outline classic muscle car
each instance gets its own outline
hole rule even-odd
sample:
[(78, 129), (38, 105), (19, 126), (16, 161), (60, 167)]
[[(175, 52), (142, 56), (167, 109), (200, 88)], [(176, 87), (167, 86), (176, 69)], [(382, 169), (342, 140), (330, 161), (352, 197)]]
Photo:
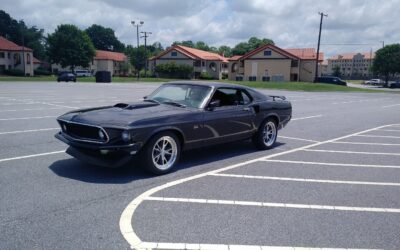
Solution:
[(54, 136), (69, 145), (67, 153), (78, 159), (91, 164), (108, 167), (116, 167), (131, 164), (142, 165), (155, 174), (163, 174), (169, 172), (176, 164), (183, 150), (240, 140), (251, 139), (258, 149), (269, 149), (273, 147), (277, 139), (278, 129), (282, 128), (290, 121), (292, 114), (291, 103), (280, 96), (267, 96), (247, 87), (238, 85), (206, 82), (177, 82), (163, 84), (142, 101), (130, 103), (119, 103), (113, 106), (84, 109), (69, 112), (57, 118), (61, 131)]

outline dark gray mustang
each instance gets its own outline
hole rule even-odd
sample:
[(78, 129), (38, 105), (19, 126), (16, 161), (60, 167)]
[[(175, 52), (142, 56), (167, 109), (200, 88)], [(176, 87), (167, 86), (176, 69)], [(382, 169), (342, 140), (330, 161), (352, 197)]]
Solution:
[(264, 150), (274, 147), (279, 129), (283, 128), (290, 120), (292, 115), (291, 103), (279, 96), (266, 96), (250, 88), (237, 85), (207, 82), (178, 82), (164, 84), (140, 102), (130, 103), (119, 103), (113, 106), (76, 110), (56, 118), (62, 130), (54, 136), (69, 145), (67, 153), (76, 158), (91, 164), (109, 167), (116, 167), (125, 165), (134, 159), (141, 162), (137, 165), (142, 165), (155, 174), (163, 174), (169, 172), (177, 163), (182, 150), (192, 149), (217, 144), (248, 139), (252, 139), (257, 148)]

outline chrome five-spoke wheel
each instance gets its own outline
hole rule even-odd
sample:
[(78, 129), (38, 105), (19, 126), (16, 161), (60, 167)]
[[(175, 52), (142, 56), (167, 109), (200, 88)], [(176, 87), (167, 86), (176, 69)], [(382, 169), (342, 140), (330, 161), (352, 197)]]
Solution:
[(263, 140), (264, 144), (268, 147), (270, 147), (275, 143), (277, 134), (277, 131), (275, 123), (273, 121), (269, 121), (265, 124), (263, 132)]
[(175, 162), (177, 158), (178, 151), (176, 142), (172, 137), (168, 136), (164, 136), (160, 138), (159, 138), (154, 145), (152, 151), (152, 159), (154, 166), (161, 170), (166, 170), (170, 168)]

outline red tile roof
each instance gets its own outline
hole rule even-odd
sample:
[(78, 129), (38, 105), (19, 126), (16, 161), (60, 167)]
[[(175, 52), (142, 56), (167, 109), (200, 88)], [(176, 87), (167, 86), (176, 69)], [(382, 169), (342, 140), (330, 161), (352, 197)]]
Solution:
[(32, 49), (26, 47), (20, 46), (12, 42), (1, 36), (0, 37), (0, 50), (13, 51), (24, 51), (22, 50), (28, 51), (32, 51)]
[(127, 60), (127, 56), (125, 54), (117, 52), (106, 51), (100, 50), (96, 50), (96, 56), (93, 58), (96, 60), (110, 60), (115, 61), (122, 62)]
[(327, 60), (336, 60), (341, 59), (348, 60), (352, 60), (355, 55), (360, 54), (364, 56), (364, 59), (373, 59), (375, 57), (375, 53), (365, 52), (361, 53), (346, 53), (333, 56)]
[(152, 60), (157, 59), (174, 50), (178, 51), (179, 52), (192, 59), (203, 60), (208, 60), (217, 61), (228, 62), (228, 58), (226, 58), (216, 53), (201, 50), (184, 46), (180, 45), (175, 45), (158, 55), (149, 59)]
[(41, 61), (34, 57), (33, 58), (33, 63), (36, 64), (41, 64)]
[[(317, 54), (314, 48), (291, 48), (287, 49), (283, 49), (286, 51), (297, 56), (298, 57), (303, 60), (315, 60), (317, 55)], [(323, 62), (322, 61), (324, 60), (324, 55), (321, 51), (319, 54), (319, 61)]]
[(228, 57), (228, 61), (235, 61), (240, 60), (238, 59), (242, 57), (242, 55), (236, 55), (234, 56), (233, 56), (229, 58)]
[(240, 58), (240, 60), (242, 60), (252, 56), (266, 49), (270, 49), (275, 51), (281, 54), (290, 58), (297, 59), (299, 59), (300, 58), (295, 55), (274, 45), (270, 44), (267, 44), (262, 46), (247, 53)]

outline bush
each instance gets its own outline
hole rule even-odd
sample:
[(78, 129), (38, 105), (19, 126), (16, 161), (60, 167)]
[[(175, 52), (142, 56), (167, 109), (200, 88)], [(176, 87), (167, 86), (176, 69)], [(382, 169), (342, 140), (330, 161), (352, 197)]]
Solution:
[(223, 80), (228, 79), (228, 73), (222, 73), (222, 78)]
[(43, 75), (48, 76), (52, 74), (49, 70), (39, 67), (40, 68), (38, 68), (34, 70), (34, 75), (38, 75), (37, 76)]
[[(145, 76), (145, 71), (143, 68), (140, 72), (140, 77), (144, 78)], [(147, 69), (147, 73), (146, 77), (152, 77), (152, 72), (148, 70)]]
[(207, 72), (201, 72), (200, 76), (199, 74), (199, 79), (208, 80), (210, 80), (215, 79)]
[(24, 76), (24, 72), (22, 70), (18, 69), (10, 69), (8, 70), (4, 70), (4, 74), (6, 75), (15, 76)]
[(166, 78), (189, 79), (192, 77), (193, 71), (193, 67), (188, 65), (181, 64), (177, 64), (174, 62), (167, 62), (169, 63), (160, 64), (156, 65), (155, 70), (159, 77)]

